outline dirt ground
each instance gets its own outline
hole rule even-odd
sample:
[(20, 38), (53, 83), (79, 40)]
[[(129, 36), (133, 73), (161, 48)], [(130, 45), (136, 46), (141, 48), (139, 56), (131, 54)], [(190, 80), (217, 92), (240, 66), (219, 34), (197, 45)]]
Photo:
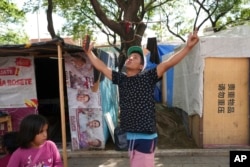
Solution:
[[(183, 115), (179, 109), (174, 108), (170, 108), (162, 104), (157, 103), (156, 106), (156, 117), (157, 121), (158, 137), (158, 141), (157, 148), (160, 149), (176, 149), (181, 148), (179, 149), (192, 148), (198, 148), (198, 146), (196, 145), (194, 140), (189, 136), (187, 131), (183, 123)], [(115, 149), (114, 143), (110, 137), (106, 144), (105, 149), (106, 150), (110, 150)]]
[(191, 136), (188, 135), (188, 132), (185, 127), (183, 123), (183, 114), (181, 110), (174, 108), (168, 108), (168, 107), (161, 104), (156, 104), (156, 112), (157, 126), (159, 138), (158, 141), (158, 148), (161, 149), (166, 149), (173, 148), (171, 149), (183, 148), (181, 149), (188, 148), (198, 148)]

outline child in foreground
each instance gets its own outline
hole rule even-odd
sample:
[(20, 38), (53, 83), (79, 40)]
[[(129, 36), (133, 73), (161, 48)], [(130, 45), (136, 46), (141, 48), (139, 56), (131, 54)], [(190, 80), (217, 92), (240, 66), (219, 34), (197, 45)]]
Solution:
[(48, 123), (46, 119), (46, 118), (41, 115), (33, 114), (26, 116), (21, 122), (20, 126), (18, 139), (20, 147), (13, 153), (11, 157), (7, 166), (8, 167), (63, 167), (63, 166), (60, 154), (57, 147), (53, 141), (47, 140)]

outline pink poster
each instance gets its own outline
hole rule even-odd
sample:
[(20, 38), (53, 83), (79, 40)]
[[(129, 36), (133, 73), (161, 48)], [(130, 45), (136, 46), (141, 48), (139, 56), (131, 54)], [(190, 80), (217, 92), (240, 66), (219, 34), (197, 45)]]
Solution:
[[(38, 102), (37, 104), (36, 84), (34, 66), (34, 62), (33, 57), (10, 56), (8, 57), (1, 57), (0, 60), (0, 111), (3, 113), (9, 114), (11, 117), (13, 130), (17, 131), (20, 123), (21, 119), (27, 115), (33, 113), (37, 113), (37, 108)], [(2, 135), (7, 129), (5, 124), (1, 122), (0, 127), (0, 135)]]
[(104, 145), (104, 140), (102, 122), (102, 114), (101, 109), (95, 108), (78, 108), (74, 109), (72, 108), (69, 115), (72, 144), (72, 149), (75, 150), (92, 148), (96, 148), (96, 149), (100, 148), (104, 148), (105, 144)]
[(105, 142), (103, 131), (103, 115), (101, 105), (100, 93), (99, 88), (98, 81), (94, 83), (94, 70), (88, 58), (82, 53), (74, 53), (70, 55), (68, 54), (64, 56), (65, 60), (66, 80), (69, 111), (69, 115), (71, 136), (72, 149), (75, 150), (85, 149), (92, 148), (104, 148)]

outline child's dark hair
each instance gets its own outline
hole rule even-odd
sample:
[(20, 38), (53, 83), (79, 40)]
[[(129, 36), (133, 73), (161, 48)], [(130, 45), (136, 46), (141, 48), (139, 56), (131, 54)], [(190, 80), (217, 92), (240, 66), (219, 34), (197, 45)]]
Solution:
[(11, 132), (6, 132), (3, 136), (2, 143), (2, 147), (10, 154), (11, 154), (19, 147), (17, 143), (17, 140), (18, 132), (13, 131)]
[(42, 128), (47, 124), (48, 124), (48, 122), (46, 118), (44, 116), (36, 114), (33, 114), (26, 116), (21, 122), (19, 130), (19, 139), (20, 147), (23, 148), (28, 148), (30, 147), (30, 143), (34, 140), (35, 136), (40, 133)]

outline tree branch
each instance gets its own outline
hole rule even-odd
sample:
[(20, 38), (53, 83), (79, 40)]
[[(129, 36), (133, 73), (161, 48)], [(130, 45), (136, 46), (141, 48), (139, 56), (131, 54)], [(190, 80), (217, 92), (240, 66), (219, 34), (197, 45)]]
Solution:
[(52, 0), (48, 0), (48, 8), (46, 12), (47, 12), (47, 18), (48, 24), (47, 28), (50, 34), (52, 39), (56, 37), (56, 35), (54, 29), (52, 16), (53, 6)]
[(183, 38), (181, 38), (183, 37), (177, 34), (178, 33), (173, 32), (169, 26), (169, 18), (167, 14), (166, 17), (166, 23), (167, 21), (166, 26), (167, 28), (170, 33), (179, 38), (184, 42), (185, 42), (187, 41)]
[(119, 23), (117, 23), (113, 20), (109, 19), (106, 14), (105, 14), (101, 8), (100, 3), (96, 0), (90, 0), (91, 3), (97, 16), (100, 20), (101, 22), (112, 30), (118, 30), (117, 33), (117, 34), (121, 35), (123, 34), (123, 30)]

